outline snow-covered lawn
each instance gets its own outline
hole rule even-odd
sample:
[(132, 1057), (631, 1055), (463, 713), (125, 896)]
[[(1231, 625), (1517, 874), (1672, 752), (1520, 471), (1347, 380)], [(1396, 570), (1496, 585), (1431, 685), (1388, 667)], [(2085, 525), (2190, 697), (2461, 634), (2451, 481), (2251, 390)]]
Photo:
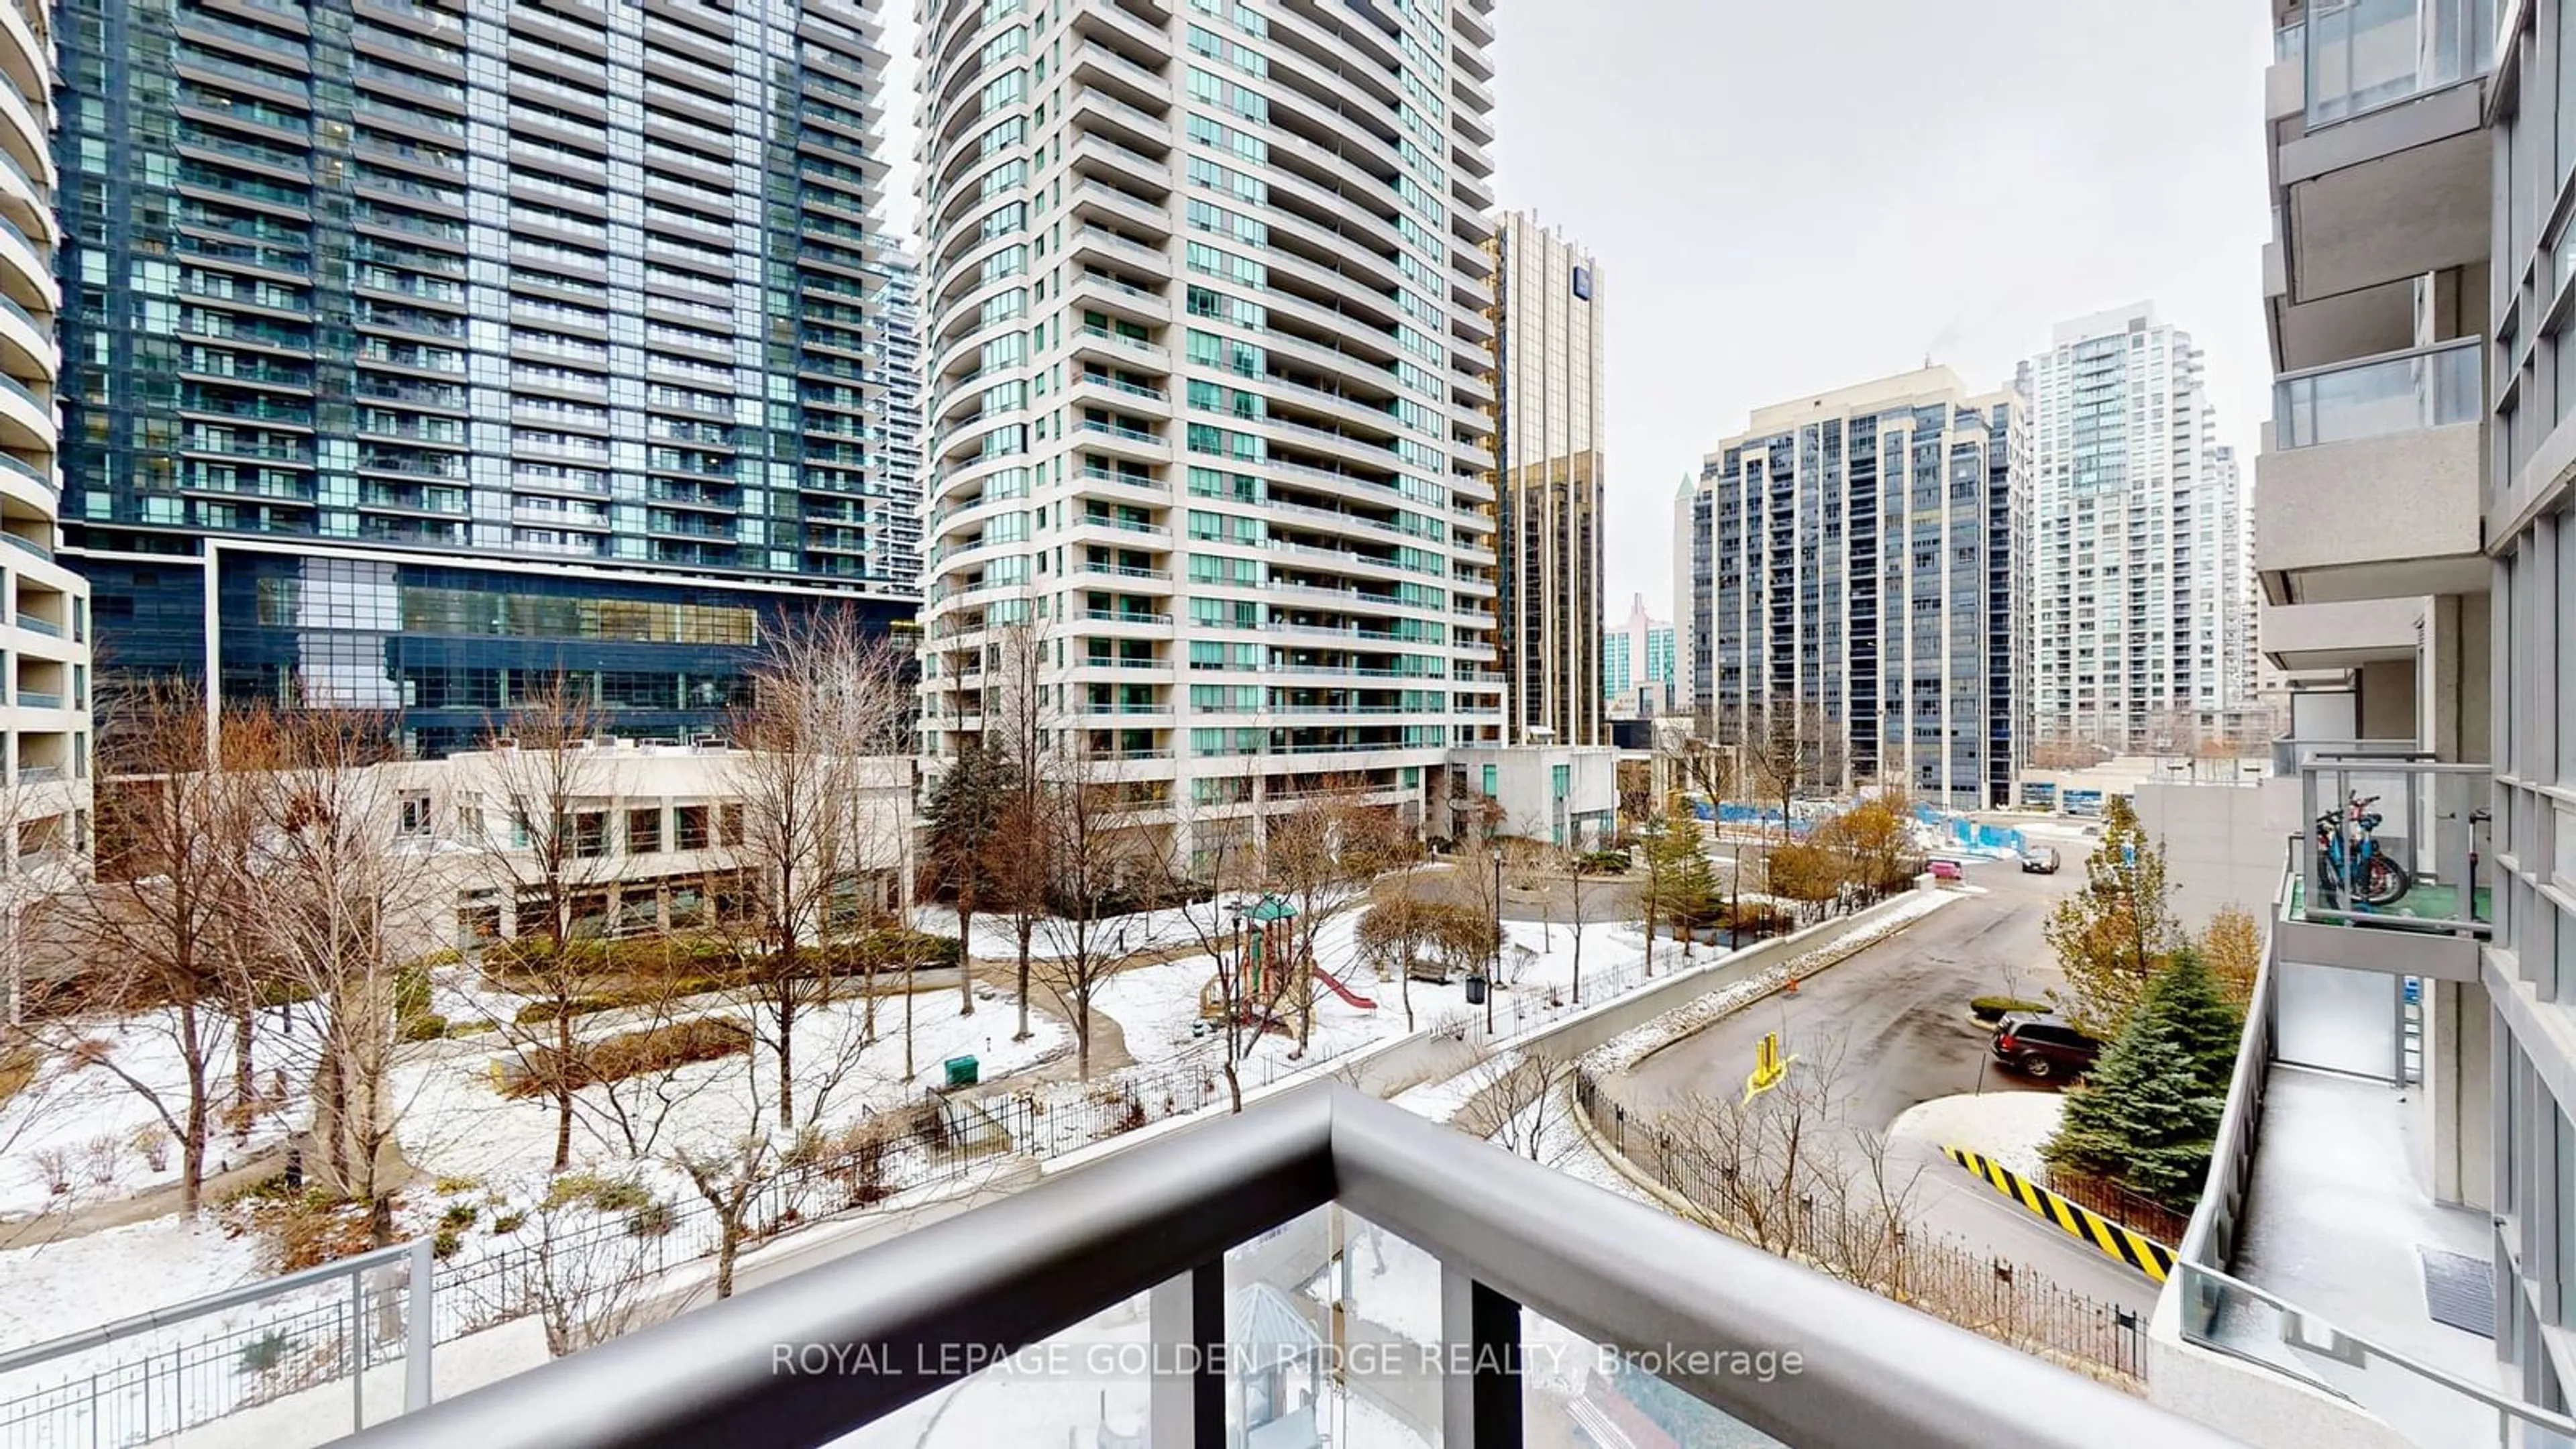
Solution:
[[(953, 989), (882, 998), (875, 1005), (875, 1039), (864, 1044), (866, 1006), (850, 999), (800, 1013), (794, 1037), (801, 1122), (821, 1099), (820, 1125), (831, 1128), (920, 1097), (943, 1080), (945, 1059), (972, 1054), (989, 1080), (1070, 1050), (1071, 1031), (1053, 1016), (1033, 1011), (1028, 1041), (1011, 1040), (1016, 1018), (1011, 1002), (979, 987), (976, 1013), (963, 1017)], [(428, 1175), (469, 1179), (513, 1201), (541, 1194), (552, 1163), (557, 1119), (551, 1102), (502, 1096), (494, 1073), (516, 1053), (497, 1036), (465, 1039), (489, 1045), (419, 1061), (398, 1073), (405, 1156)], [(739, 1056), (684, 1067), (650, 1082), (585, 1088), (577, 1094), (572, 1157), (577, 1165), (652, 1178), (666, 1174), (657, 1164), (677, 1150), (722, 1151), (775, 1110), (775, 1057), (764, 1048), (749, 1061)], [(907, 1013), (910, 1021), (912, 1071), (904, 1072)]]
[(2062, 1120), (2066, 1098), (2057, 1092), (1997, 1091), (1935, 1098), (1905, 1110), (1889, 1128), (1890, 1137), (1920, 1140), (1938, 1148), (1956, 1147), (1981, 1153), (2029, 1180), (2047, 1181), (2040, 1150)]
[[(176, 1140), (167, 1142), (162, 1170), (153, 1171), (136, 1136), (156, 1128), (167, 1132), (145, 1088), (184, 1121), (188, 1069), (165, 1013), (149, 1013), (120, 1027), (105, 1026), (84, 1035), (80, 1052), (52, 1057), (28, 1087), (0, 1107), (0, 1219), (67, 1210), (177, 1182), (181, 1162)], [(260, 1152), (285, 1135), (285, 1118), (263, 1111), (238, 1136), (219, 1121), (209, 1127), (207, 1171)], [(275, 1035), (278, 1017), (265, 1012), (254, 1035), (255, 1088), (265, 1093), (281, 1069), (292, 1079), (301, 1072), (289, 1062), (299, 1054), (299, 1042)], [(217, 1076), (212, 1090), (220, 1103), (231, 1100), (232, 1036), (226, 1023), (201, 1021), (207, 1067)], [(54, 1195), (40, 1161), (55, 1151), (70, 1156), (69, 1192)], [(107, 1182), (97, 1181), (92, 1162), (107, 1170)]]
[[(15, 1348), (64, 1335), (86, 1327), (241, 1285), (266, 1275), (261, 1242), (247, 1237), (233, 1237), (209, 1217), (192, 1223), (174, 1216), (0, 1253), (0, 1343)], [(20, 1386), (0, 1380), (0, 1398), (11, 1397)]]

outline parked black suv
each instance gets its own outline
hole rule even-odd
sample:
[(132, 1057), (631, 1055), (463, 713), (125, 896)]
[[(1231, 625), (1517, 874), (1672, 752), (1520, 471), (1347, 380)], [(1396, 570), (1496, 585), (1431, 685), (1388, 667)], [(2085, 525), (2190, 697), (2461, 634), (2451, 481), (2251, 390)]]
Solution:
[(2077, 1077), (2092, 1067), (2103, 1046), (2054, 1013), (2012, 1012), (2003, 1016), (1990, 1047), (1998, 1061), (2035, 1079), (2046, 1080)]

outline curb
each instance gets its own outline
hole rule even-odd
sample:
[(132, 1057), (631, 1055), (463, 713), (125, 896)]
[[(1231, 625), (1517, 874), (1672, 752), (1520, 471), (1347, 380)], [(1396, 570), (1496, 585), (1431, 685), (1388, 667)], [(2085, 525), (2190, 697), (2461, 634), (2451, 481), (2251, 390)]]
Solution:
[(1966, 1149), (1944, 1146), (1941, 1150), (1951, 1160), (2020, 1207), (2126, 1267), (2136, 1269), (2155, 1282), (2164, 1283), (2171, 1274), (2176, 1256), (2173, 1249), (2098, 1213), (2059, 1196), (1984, 1155)]

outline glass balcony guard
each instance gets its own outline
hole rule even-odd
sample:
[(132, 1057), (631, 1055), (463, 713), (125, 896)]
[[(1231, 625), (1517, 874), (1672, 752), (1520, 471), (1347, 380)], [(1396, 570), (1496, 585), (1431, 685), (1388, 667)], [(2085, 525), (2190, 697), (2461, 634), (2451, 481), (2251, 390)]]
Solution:
[(2311, 129), (2347, 120), (2486, 73), (2492, 66), (2497, 24), (2495, 0), (2319, 0), (2308, 7), (2303, 44), (2306, 69), (2306, 122)]
[(2286, 375), (2276, 383), (2274, 447), (2286, 449), (2344, 442), (2476, 421), (2482, 410), (2480, 344), (2474, 337)]

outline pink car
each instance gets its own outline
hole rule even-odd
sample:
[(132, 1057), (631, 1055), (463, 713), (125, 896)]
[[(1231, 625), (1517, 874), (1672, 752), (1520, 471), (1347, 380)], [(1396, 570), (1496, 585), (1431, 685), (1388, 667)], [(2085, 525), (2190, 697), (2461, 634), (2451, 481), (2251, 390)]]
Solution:
[(1963, 870), (1957, 861), (1945, 859), (1934, 859), (1928, 862), (1929, 873), (1937, 881), (1958, 881), (1963, 879)]

